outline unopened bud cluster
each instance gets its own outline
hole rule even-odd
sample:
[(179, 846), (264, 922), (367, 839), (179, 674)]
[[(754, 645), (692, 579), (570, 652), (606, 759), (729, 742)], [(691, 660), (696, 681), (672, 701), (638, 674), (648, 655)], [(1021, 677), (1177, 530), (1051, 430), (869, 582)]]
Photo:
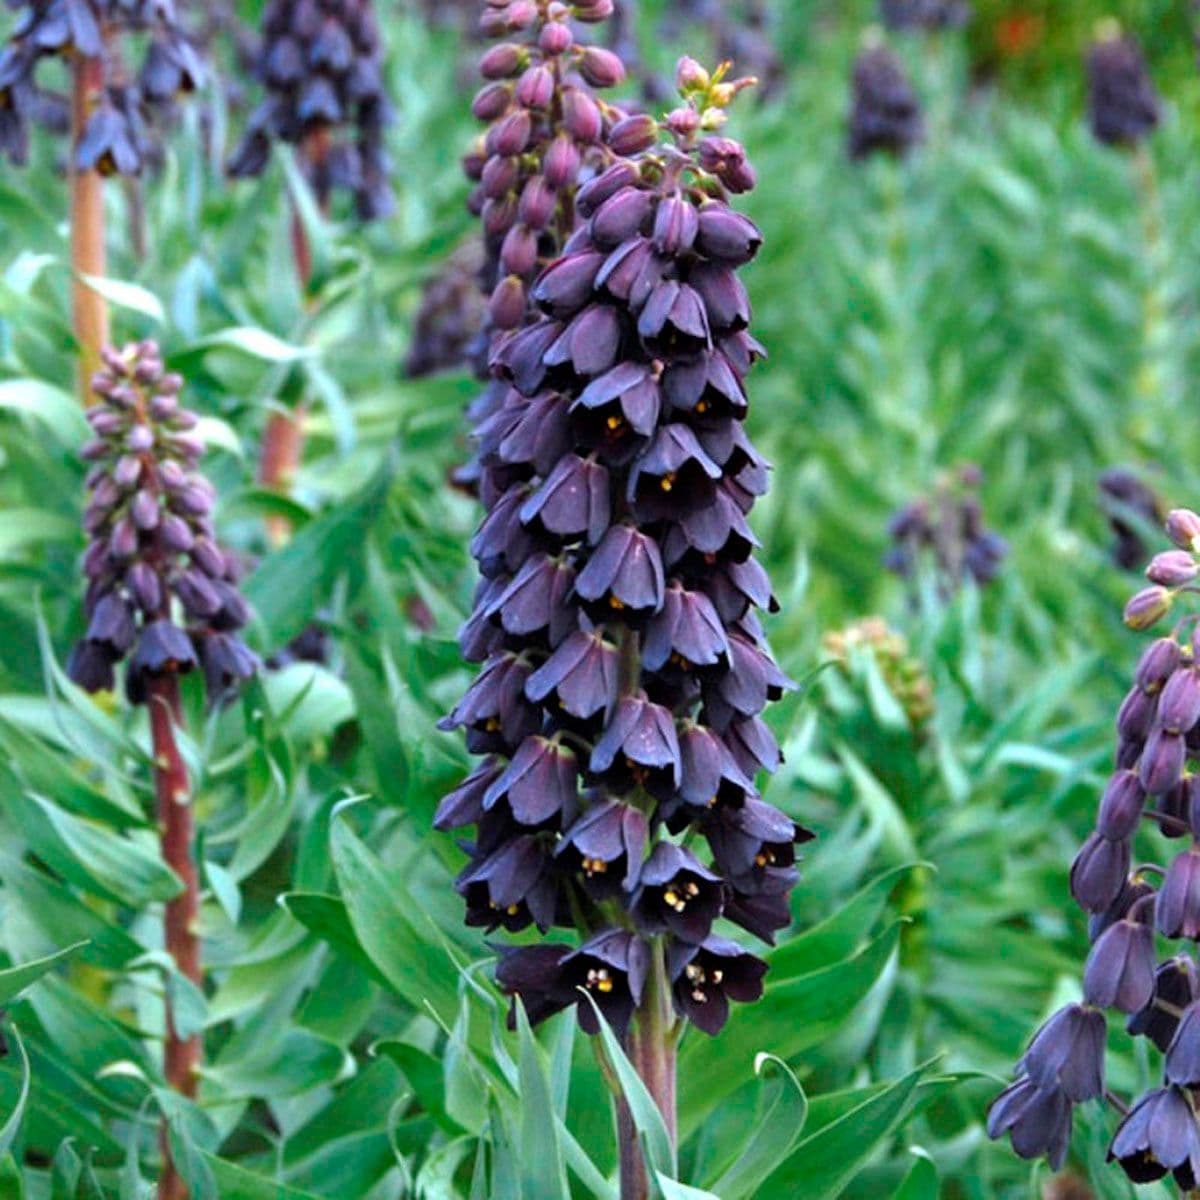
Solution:
[(1108, 145), (1129, 146), (1142, 141), (1158, 126), (1161, 118), (1161, 103), (1140, 48), (1135, 40), (1122, 34), (1114, 27), (1092, 46), (1087, 56), (1088, 94), (1088, 110), (1091, 129), (1097, 140)]
[(933, 568), (940, 593), (945, 597), (954, 594), (968, 577), (980, 585), (986, 585), (995, 579), (1008, 551), (1007, 541), (987, 527), (979, 494), (982, 477), (978, 468), (968, 464), (941, 478), (931, 496), (918, 498), (894, 513), (887, 526), (893, 545), (883, 561), (887, 569), (915, 584), (926, 562)]
[[(489, 309), (470, 356), (479, 378), (490, 378), (489, 359), (495, 343), (527, 321), (531, 314), (529, 286), (540, 270), (558, 256), (577, 224), (573, 198), (581, 176), (603, 167), (606, 138), (625, 117), (624, 111), (601, 101), (596, 92), (619, 84), (625, 76), (621, 59), (609, 49), (577, 42), (572, 20), (596, 26), (612, 16), (612, 0), (569, 5), (558, 0), (486, 0), (480, 24), (483, 35), (497, 42), (482, 54), (478, 69), (486, 82), (473, 98), (472, 113), (489, 127), (464, 157), (463, 169), (474, 185), (469, 200), (470, 211), (481, 219), (485, 256), (477, 277)], [(493, 415), (503, 401), (504, 389), (492, 381), (470, 407), (467, 414), (473, 430)], [(478, 491), (480, 468), (477, 457), (454, 473), (454, 482), (473, 494)]]
[(853, 160), (863, 160), (881, 152), (902, 158), (924, 139), (924, 121), (919, 102), (900, 60), (893, 51), (881, 45), (863, 49), (854, 63), (852, 79), (852, 100), (848, 126), (848, 153)]
[[(326, 202), (336, 188), (352, 194), (360, 217), (367, 220), (388, 216), (395, 205), (389, 178), (390, 162), (384, 146), (385, 131), (392, 118), (392, 109), (384, 88), (381, 39), (371, 0), (269, 0), (264, 10), (257, 72), (267, 93), (253, 113), (227, 169), (235, 177), (257, 176), (266, 167), (274, 141), (302, 145), (311, 137), (323, 140), (301, 155), (300, 163), (319, 201)], [(347, 137), (334, 136), (342, 130), (353, 131)]]
[[(18, 165), (27, 160), (30, 122), (46, 111), (48, 101), (63, 110), (58, 98), (42, 90), (37, 81), (38, 68), (44, 61), (79, 58), (100, 60), (104, 76), (103, 87), (72, 152), (75, 167), (105, 174), (137, 175), (151, 151), (146, 124), (148, 111), (200, 86), (205, 73), (200, 56), (182, 28), (171, 0), (37, 0), (27, 3), (9, 0), (9, 7), (22, 9), (9, 43), (0, 53), (0, 152)], [(120, 58), (128, 34), (145, 35), (145, 53), (135, 79), (129, 80)]]
[(196, 416), (178, 404), (182, 378), (165, 370), (155, 343), (145, 342), (103, 352), (104, 365), (91, 384), (97, 401), (86, 414), (95, 436), (81, 452), (91, 467), (85, 483), (91, 495), (83, 519), (90, 544), (85, 556), (87, 631), (71, 655), (68, 671), (74, 681), (90, 692), (114, 687), (116, 665), (125, 661), (125, 688), (131, 703), (144, 703), (154, 677), (202, 668), (210, 698), (215, 701), (255, 671), (258, 662), (239, 637), (250, 613), (238, 589), (236, 559), (217, 544), (212, 522), (214, 489), (196, 469), (204, 447), (194, 433)]
[[(1099, 803), (1096, 827), (1075, 859), (1070, 875), (1071, 894), (1090, 917), (1091, 950), (1084, 970), (1082, 1003), (1069, 1005), (1044, 1024), (1019, 1064), (1019, 1079), (992, 1104), (988, 1128), (993, 1138), (1007, 1133), (1023, 1158), (1046, 1155), (1055, 1168), (1065, 1159), (1075, 1105), (1105, 1095), (1105, 1008), (1127, 1015), (1127, 1033), (1148, 1038), (1164, 1056), (1162, 1084), (1143, 1095), (1122, 1119), (1108, 1151), (1135, 1184), (1172, 1176), (1184, 1192), (1200, 1183), (1200, 1132), (1194, 1100), (1200, 1084), (1200, 981), (1192, 954), (1184, 946), (1160, 960), (1156, 939), (1194, 944), (1200, 937), (1200, 777), (1191, 769), (1200, 756), (1200, 630), (1193, 615), (1150, 644), (1137, 666), (1133, 686), (1118, 711), (1115, 768)], [(1177, 549), (1157, 555), (1146, 572), (1155, 583), (1129, 603), (1125, 620), (1143, 630), (1167, 614), (1176, 598), (1200, 572), (1200, 515), (1178, 509), (1169, 515), (1166, 529)], [(1144, 822), (1185, 843), (1164, 869), (1151, 862), (1139, 862), (1133, 851)]]
[[(582, 941), (503, 948), (499, 982), (522, 1000), (534, 1020), (577, 1003), (583, 987), (618, 1030), (627, 1027), (657, 955), (669, 977), (678, 1014), (712, 1034), (726, 1021), (729, 1003), (761, 995), (764, 962), (717, 932), (723, 918), (768, 941), (789, 922), (797, 843), (812, 836), (757, 795), (756, 775), (779, 765), (779, 749), (760, 713), (791, 685), (769, 655), (756, 609), (775, 605), (746, 515), (767, 486), (767, 466), (745, 435), (746, 373), (763, 351), (748, 331), (751, 306), (736, 271), (758, 253), (761, 234), (727, 199), (754, 181), (739, 144), (704, 132), (720, 125), (719, 105), (741, 87), (684, 63), (679, 76), (688, 100), (663, 122), (672, 140), (662, 147), (615, 126), (610, 137), (626, 150), (577, 192), (580, 226), (531, 289), (539, 316), (496, 348), (492, 368), (504, 387), (502, 406), (481, 426), (482, 491), (490, 508), (471, 547), (484, 576), (461, 640), (464, 655), (484, 668), (444, 726), (465, 728), (469, 748), (485, 761), (438, 809), (439, 828), (477, 827), (459, 883), (470, 925), (576, 929)], [(585, 1028), (596, 1029), (587, 1004), (578, 1009)]]
[(490, 297), (491, 324), (497, 330), (515, 329), (526, 320), (528, 284), (547, 261), (556, 255), (574, 228), (572, 197), (583, 168), (595, 165), (598, 147), (622, 112), (600, 103), (594, 92), (620, 84), (625, 72), (620, 58), (604, 47), (576, 42), (571, 18), (596, 23), (611, 15), (611, 1), (569, 5), (555, 0), (489, 0), (481, 22), (484, 34), (503, 39), (483, 53), (479, 69), (486, 82), (473, 100), (472, 111), (489, 129), (465, 158), (464, 169), (476, 185), (470, 199), (472, 211), (481, 218), (493, 273), (483, 284)]
[(911, 653), (907, 639), (880, 617), (866, 617), (842, 629), (826, 633), (822, 640), (823, 648), (849, 679), (852, 675), (856, 655), (869, 654), (874, 658), (883, 681), (904, 712), (912, 730), (917, 734), (927, 725), (935, 710), (933, 683), (921, 661)]

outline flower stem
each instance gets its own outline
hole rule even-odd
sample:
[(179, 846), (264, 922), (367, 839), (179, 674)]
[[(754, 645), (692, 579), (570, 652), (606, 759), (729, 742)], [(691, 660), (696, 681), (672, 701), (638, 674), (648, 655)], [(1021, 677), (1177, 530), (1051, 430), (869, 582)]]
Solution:
[[(662, 1115), (673, 1145), (677, 1135), (676, 1102), (676, 1038), (663, 938), (655, 938), (651, 945), (652, 962), (644, 995), (626, 1040), (626, 1052)], [(649, 1200), (652, 1190), (640, 1141), (628, 1106), (623, 1100), (618, 1103), (618, 1134), (620, 1157), (621, 1200)]]
[(104, 58), (75, 55), (72, 65), (72, 132), (70, 152), (70, 223), (73, 327), (79, 353), (77, 387), (81, 403), (86, 406), (91, 402), (90, 379), (100, 364), (100, 350), (109, 341), (107, 305), (104, 298), (82, 280), (83, 275), (103, 277), (106, 271), (104, 195), (102, 178), (96, 170), (80, 170), (75, 165), (75, 152), (97, 98), (106, 83)]
[[(202, 982), (198, 929), (199, 899), (198, 877), (193, 854), (194, 822), (189, 778), (176, 741), (176, 728), (182, 724), (178, 679), (173, 673), (156, 677), (150, 684), (148, 702), (154, 759), (157, 808), (163, 860), (184, 883), (183, 891), (165, 905), (164, 944), (180, 973), (198, 987)], [(189, 1098), (196, 1097), (202, 1046), (198, 1034), (184, 1039), (178, 1034), (168, 991), (163, 1069), (169, 1087)], [(186, 1200), (188, 1192), (171, 1159), (165, 1119), (159, 1134), (164, 1164), (158, 1187), (158, 1200)]]
[[(303, 404), (298, 404), (290, 411), (276, 411), (270, 416), (264, 433), (260, 458), (259, 481), (265, 488), (289, 494), (303, 454), (305, 410)], [(299, 282), (306, 297), (313, 275), (313, 260), (311, 247), (305, 227), (297, 208), (293, 203), (290, 218), (291, 240), (294, 264)], [(330, 147), (329, 131), (322, 126), (308, 132), (300, 148), (300, 157), (317, 176), (324, 170)], [(270, 516), (266, 521), (268, 537), (274, 546), (286, 542), (291, 532), (291, 521), (285, 516)], [(323, 214), (328, 210), (328, 197), (322, 193), (317, 199)]]

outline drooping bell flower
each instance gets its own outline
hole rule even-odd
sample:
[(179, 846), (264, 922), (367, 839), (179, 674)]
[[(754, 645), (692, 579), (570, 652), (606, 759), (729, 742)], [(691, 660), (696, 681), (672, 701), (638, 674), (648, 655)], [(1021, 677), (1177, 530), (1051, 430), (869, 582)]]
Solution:
[(1161, 119), (1161, 103), (1140, 47), (1132, 37), (1121, 33), (1115, 22), (1111, 22), (1088, 52), (1086, 63), (1088, 80), (1088, 116), (1093, 135), (1103, 144), (1115, 146), (1131, 146), (1145, 139), (1158, 125)]
[[(991, 1137), (1010, 1136), (1014, 1150), (1026, 1159), (1045, 1155), (1056, 1169), (1066, 1158), (1073, 1106), (1104, 1095), (1105, 1008), (1125, 1014), (1128, 1035), (1148, 1038), (1165, 1056), (1165, 1086), (1149, 1091), (1123, 1113), (1107, 1154), (1137, 1184), (1172, 1176), (1182, 1190), (1194, 1189), (1200, 1176), (1200, 1132), (1192, 1090), (1200, 1083), (1200, 982), (1191, 949), (1182, 948), (1156, 963), (1156, 941), (1200, 941), (1200, 777), (1194, 771), (1200, 755), (1200, 644), (1194, 619), (1186, 617), (1148, 645), (1135, 668), (1133, 686), (1117, 712), (1115, 768), (1099, 800), (1096, 826), (1070, 868), (1072, 897), (1089, 913), (1091, 948), (1083, 974), (1083, 1003), (1062, 1008), (1041, 1028), (1018, 1065), (1019, 1079), (992, 1103), (987, 1126)], [(1126, 624), (1146, 631), (1168, 614), (1200, 577), (1200, 516), (1182, 508), (1167, 515), (1166, 531), (1176, 548), (1157, 554), (1145, 571), (1150, 584), (1125, 607)], [(1187, 844), (1160, 867), (1133, 847), (1143, 823)]]
[(104, 365), (91, 384), (97, 402), (85, 413), (95, 436), (81, 452), (91, 467), (86, 481), (91, 496), (83, 518), (90, 543), (85, 556), (87, 630), (69, 659), (68, 672), (75, 682), (90, 692), (114, 688), (118, 664), (125, 662), (125, 690), (132, 703), (145, 703), (152, 678), (201, 669), (210, 700), (216, 703), (257, 671), (258, 659), (244, 644), (239, 633), (251, 614), (238, 589), (237, 559), (218, 544), (212, 522), (214, 490), (197, 468), (204, 446), (193, 432), (198, 419), (178, 402), (183, 379), (166, 371), (155, 343), (143, 342), (104, 352)]

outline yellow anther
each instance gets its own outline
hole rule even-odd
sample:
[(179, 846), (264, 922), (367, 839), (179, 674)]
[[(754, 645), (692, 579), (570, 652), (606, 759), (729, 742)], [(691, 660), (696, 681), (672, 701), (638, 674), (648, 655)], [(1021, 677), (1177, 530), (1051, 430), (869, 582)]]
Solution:
[(675, 472), (669, 472), (660, 479), (660, 488), (665, 492), (670, 492), (674, 485), (676, 478)]

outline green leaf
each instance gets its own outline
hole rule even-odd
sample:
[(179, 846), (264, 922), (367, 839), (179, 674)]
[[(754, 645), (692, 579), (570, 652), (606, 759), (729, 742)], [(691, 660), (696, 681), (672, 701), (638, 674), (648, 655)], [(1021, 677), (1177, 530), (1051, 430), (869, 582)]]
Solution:
[(89, 428), (76, 397), (67, 391), (37, 379), (21, 378), (0, 381), (0, 410), (13, 412), (44, 424), (64, 445), (77, 446), (89, 437)]
[(755, 1196), (760, 1185), (787, 1155), (800, 1137), (807, 1119), (808, 1101), (803, 1089), (788, 1065), (774, 1055), (760, 1054), (755, 1064), (755, 1073), (768, 1081), (764, 1094), (773, 1076), (775, 1084), (771, 1098), (763, 1105), (753, 1124), (747, 1144), (739, 1157), (712, 1187), (723, 1200), (739, 1200)]
[[(119, 835), (99, 825), (67, 813), (38, 795), (31, 795), (29, 800), (58, 841), (60, 851), (49, 851), (61, 862), (63, 850), (72, 860), (66, 872), (84, 876), (98, 894), (135, 906), (151, 901), (166, 901), (179, 894), (183, 887), (182, 881), (161, 859), (157, 853), (144, 844)], [(9, 797), (9, 804), (20, 808), (37, 820), (28, 805), (18, 805), (16, 797)], [(31, 845), (47, 840), (31, 836)]]
[(599, 1023), (599, 1036), (608, 1065), (615, 1074), (628, 1107), (644, 1151), (649, 1171), (656, 1173), (660, 1172), (672, 1179), (678, 1174), (675, 1149), (659, 1108), (621, 1046), (619, 1041), (590, 994), (584, 991), (583, 996), (592, 1007)]
[(201, 1156), (215, 1182), (220, 1200), (320, 1200), (319, 1197), (253, 1173), (209, 1152), (202, 1152)]
[(724, 1200), (723, 1196), (704, 1190), (686, 1185), (672, 1179), (660, 1172), (656, 1172), (656, 1180), (665, 1200)]
[(520, 1167), (522, 1200), (569, 1200), (561, 1149), (557, 1135), (556, 1115), (551, 1095), (548, 1067), (544, 1053), (535, 1041), (523, 1005), (517, 1004), (516, 1009), (519, 1050), (520, 1094)]
[(892, 1200), (938, 1200), (940, 1192), (939, 1178), (937, 1170), (933, 1162), (926, 1152), (918, 1147), (913, 1147), (910, 1151), (914, 1157), (913, 1164), (897, 1191), (893, 1195)]
[(56, 965), (75, 954), (89, 943), (80, 941), (50, 955), (0, 971), (0, 1006), (7, 1005), (20, 997), (22, 993)]
[(11, 1148), (20, 1130), (29, 1096), (31, 1079), (29, 1059), (19, 1032), (14, 1024), (11, 1028), (12, 1041), (16, 1044), (21, 1064), (21, 1084), (16, 1105), (0, 1127), (0, 1155), (7, 1155)]
[(453, 1021), (457, 1010), (457, 972), (444, 939), (395, 873), (388, 870), (361, 842), (342, 815), (334, 818), (330, 831), (334, 868), (356, 938), (392, 988), (419, 1012), (431, 1008), (447, 1026)]
[(126, 281), (86, 274), (82, 274), (81, 279), (90, 288), (112, 305), (140, 313), (160, 325), (166, 322), (166, 313), (162, 303), (155, 294), (143, 286)]
[(926, 1063), (803, 1139), (784, 1163), (770, 1175), (763, 1186), (763, 1196), (803, 1195), (806, 1200), (834, 1200), (904, 1119), (919, 1084), (930, 1068)]
[(680, 1056), (680, 1135), (688, 1135), (711, 1107), (753, 1077), (753, 1065), (759, 1052), (767, 1047), (785, 1061), (824, 1041), (846, 1021), (883, 972), (897, 945), (900, 925), (896, 923), (852, 957), (807, 974), (772, 983), (769, 974), (765, 997), (755, 1005), (735, 1007), (720, 1038), (688, 1041)]
[(260, 360), (272, 363), (289, 363), (305, 358), (314, 352), (310, 349), (294, 345), (264, 329), (250, 326), (237, 326), (221, 330), (198, 340), (188, 347), (186, 354), (200, 353), (216, 348), (234, 350)]

